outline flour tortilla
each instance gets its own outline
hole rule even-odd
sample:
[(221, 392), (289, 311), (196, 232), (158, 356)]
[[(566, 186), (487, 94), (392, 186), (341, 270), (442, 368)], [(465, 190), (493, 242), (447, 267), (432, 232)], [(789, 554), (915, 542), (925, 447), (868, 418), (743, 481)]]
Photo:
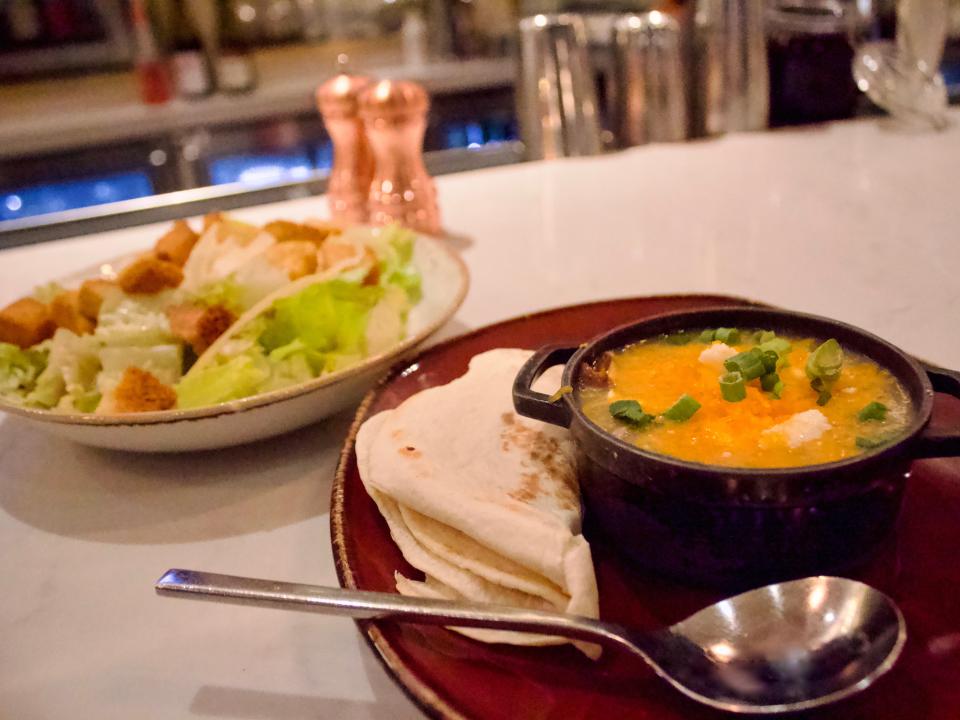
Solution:
[[(466, 375), (446, 385), (422, 391), (399, 406), (370, 418), (357, 433), (357, 456), (361, 479), (389, 525), (391, 534), (407, 561), (427, 576), (423, 582), (397, 576), (397, 590), (406, 595), (460, 599), (566, 612), (591, 617), (598, 617), (597, 591), (589, 545), (581, 534), (580, 504), (573, 443), (567, 430), (519, 416), (513, 410), (511, 393), (514, 377), (531, 353), (525, 350), (498, 349), (474, 357)], [(558, 644), (563, 639), (501, 631), (458, 629), (466, 635), (485, 641), (529, 645)], [(559, 385), (559, 372), (543, 377), (544, 384)], [(578, 643), (578, 647), (594, 657), (596, 648)]]

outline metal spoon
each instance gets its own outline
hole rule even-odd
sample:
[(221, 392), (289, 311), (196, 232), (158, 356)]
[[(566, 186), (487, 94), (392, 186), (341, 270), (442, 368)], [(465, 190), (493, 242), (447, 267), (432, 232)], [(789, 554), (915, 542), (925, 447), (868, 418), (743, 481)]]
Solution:
[(906, 625), (898, 608), (889, 597), (864, 583), (837, 577), (813, 577), (761, 587), (711, 605), (669, 628), (647, 633), (584, 617), (501, 606), (409, 598), (396, 594), (354, 591), (185, 570), (171, 569), (156, 583), (157, 594), (347, 616), (359, 619), (412, 622), (424, 624), (505, 629), (558, 636), (629, 650), (644, 659), (665, 681), (698, 702), (733, 713), (783, 713), (819, 707), (862, 691), (893, 666), (905, 643)]

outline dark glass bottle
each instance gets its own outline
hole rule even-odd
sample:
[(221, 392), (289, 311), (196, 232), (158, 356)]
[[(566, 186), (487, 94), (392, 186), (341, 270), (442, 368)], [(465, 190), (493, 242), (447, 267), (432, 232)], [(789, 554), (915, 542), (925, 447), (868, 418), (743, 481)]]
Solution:
[(79, 42), (103, 41), (109, 39), (103, 16), (98, 11), (98, 3), (93, 0), (69, 0), (71, 31), (71, 41)]
[(135, 70), (139, 85), (143, 102), (147, 104), (165, 104), (171, 97), (171, 80), (168, 66), (159, 45), (156, 27), (148, 7), (146, 0), (130, 0), (131, 22), (134, 40), (134, 56)]
[(71, 42), (79, 39), (79, 25), (74, 4), (69, 0), (43, 0), (40, 4), (42, 16), (50, 38), (57, 43)]
[(218, 4), (221, 36), (219, 54), (215, 61), (217, 85), (220, 92), (238, 94), (252, 91), (257, 86), (257, 74), (252, 51), (254, 40), (251, 30), (251, 23), (243, 16), (250, 4), (227, 0), (221, 0)]
[(0, 4), (0, 10), (3, 14), (5, 29), (9, 39), (10, 45), (16, 48), (23, 48), (41, 45), (47, 39), (41, 16), (39, 5), (33, 0), (9, 0), (8, 2)]
[(856, 31), (856, 19), (848, 5), (834, 0), (773, 0), (768, 10), (766, 21), (770, 78), (770, 125), (776, 126), (824, 121), (853, 116), (859, 94), (851, 70), (854, 53), (853, 39)]
[(483, 55), (484, 51), (476, 10), (471, 0), (448, 0), (447, 9), (449, 20), (452, 50), (457, 57), (469, 57)]
[(197, 99), (210, 95), (214, 89), (213, 73), (210, 59), (204, 47), (192, 16), (189, 11), (188, 0), (177, 0), (172, 4), (173, 18), (172, 26), (173, 34), (170, 59), (177, 96), (189, 99)]

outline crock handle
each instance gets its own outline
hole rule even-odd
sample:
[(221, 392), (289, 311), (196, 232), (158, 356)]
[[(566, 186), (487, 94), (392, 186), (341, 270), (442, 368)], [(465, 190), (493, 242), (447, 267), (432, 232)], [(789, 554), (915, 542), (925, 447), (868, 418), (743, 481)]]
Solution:
[[(920, 436), (917, 456), (931, 458), (960, 456), (960, 430), (945, 432), (930, 431), (929, 425)], [(923, 366), (935, 391), (951, 395), (960, 399), (960, 373), (930, 365), (924, 363)]]
[(515, 411), (521, 415), (563, 427), (569, 427), (572, 418), (569, 408), (561, 397), (552, 403), (548, 395), (532, 390), (532, 385), (548, 368), (565, 363), (577, 352), (578, 348), (559, 345), (548, 345), (536, 351), (523, 366), (517, 376), (513, 386), (513, 400)]

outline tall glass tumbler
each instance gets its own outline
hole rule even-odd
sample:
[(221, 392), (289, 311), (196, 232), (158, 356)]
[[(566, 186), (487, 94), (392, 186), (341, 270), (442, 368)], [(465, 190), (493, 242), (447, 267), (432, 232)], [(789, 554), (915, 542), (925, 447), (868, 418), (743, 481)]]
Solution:
[(595, 82), (588, 55), (585, 25), (581, 16), (566, 13), (551, 15), (537, 15), (520, 20), (521, 62), (517, 101), (521, 133), (529, 159), (546, 159), (571, 156), (583, 156), (599, 154), (602, 148)]

